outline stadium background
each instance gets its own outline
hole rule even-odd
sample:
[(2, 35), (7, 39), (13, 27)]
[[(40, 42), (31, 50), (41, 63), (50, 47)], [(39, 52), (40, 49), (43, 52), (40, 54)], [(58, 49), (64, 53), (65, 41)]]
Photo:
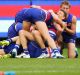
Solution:
[[(0, 0), (0, 38), (8, 37), (7, 36), (7, 32), (10, 25), (14, 22), (14, 18), (16, 13), (17, 12), (23, 8), (26, 7), (26, 8), (30, 6), (31, 4), (38, 5), (42, 6), (42, 8), (47, 9), (54, 9), (52, 10), (57, 11), (59, 8), (60, 3), (64, 0)], [(71, 8), (70, 12), (74, 15), (78, 16), (77, 17), (77, 29), (76, 27), (77, 38), (80, 38), (80, 1), (78, 0), (69, 0), (70, 4), (72, 5)]]

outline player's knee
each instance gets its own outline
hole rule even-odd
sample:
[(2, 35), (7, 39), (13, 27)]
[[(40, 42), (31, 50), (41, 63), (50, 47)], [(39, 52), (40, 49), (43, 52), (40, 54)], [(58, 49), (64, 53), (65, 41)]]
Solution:
[(68, 57), (71, 58), (75, 58), (75, 55), (77, 54), (73, 53), (69, 53)]
[(33, 30), (32, 33), (34, 35), (40, 35), (40, 32), (37, 30)]

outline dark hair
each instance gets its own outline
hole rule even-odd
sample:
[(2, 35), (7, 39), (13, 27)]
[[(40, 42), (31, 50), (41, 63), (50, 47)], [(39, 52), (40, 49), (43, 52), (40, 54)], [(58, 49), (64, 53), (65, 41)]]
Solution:
[(59, 10), (62, 11), (64, 14), (65, 20), (67, 17), (67, 13), (62, 9)]
[(60, 6), (61, 8), (62, 6), (63, 5), (68, 5), (70, 9), (71, 6), (69, 2), (65, 0), (65, 1), (62, 2)]

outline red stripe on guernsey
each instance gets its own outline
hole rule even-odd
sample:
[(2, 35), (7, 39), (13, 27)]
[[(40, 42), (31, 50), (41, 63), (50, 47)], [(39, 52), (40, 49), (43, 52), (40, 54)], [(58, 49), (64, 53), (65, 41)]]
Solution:
[(48, 30), (50, 30), (56, 33), (57, 33), (57, 30), (53, 28), (49, 28)]
[[(24, 5), (20, 6), (22, 5), (7, 5), (3, 6), (5, 5), (0, 5), (0, 17), (14, 17), (16, 13), (17, 12), (23, 8), (26, 8), (24, 7), (28, 8), (30, 6), (26, 5), (22, 6)], [(70, 12), (78, 17), (80, 17), (80, 12), (79, 14), (80, 10), (80, 6), (72, 6), (70, 11), (72, 11)], [(60, 7), (56, 5), (52, 6), (54, 5), (47, 6), (47, 5), (44, 6), (45, 5), (41, 6), (42, 8), (47, 9), (51, 9), (55, 11), (57, 11), (59, 8)]]
[(45, 22), (49, 20), (50, 20), (51, 16), (50, 12), (47, 12), (46, 17), (47, 15)]

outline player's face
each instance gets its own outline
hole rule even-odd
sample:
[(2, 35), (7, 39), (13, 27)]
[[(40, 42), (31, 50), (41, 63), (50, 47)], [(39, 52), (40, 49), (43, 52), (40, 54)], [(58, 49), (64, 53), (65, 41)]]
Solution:
[(57, 13), (58, 17), (62, 20), (64, 19), (64, 15), (63, 11), (60, 11), (60, 9)]
[(63, 10), (68, 14), (70, 9), (71, 8), (67, 5), (62, 5), (61, 8)]

